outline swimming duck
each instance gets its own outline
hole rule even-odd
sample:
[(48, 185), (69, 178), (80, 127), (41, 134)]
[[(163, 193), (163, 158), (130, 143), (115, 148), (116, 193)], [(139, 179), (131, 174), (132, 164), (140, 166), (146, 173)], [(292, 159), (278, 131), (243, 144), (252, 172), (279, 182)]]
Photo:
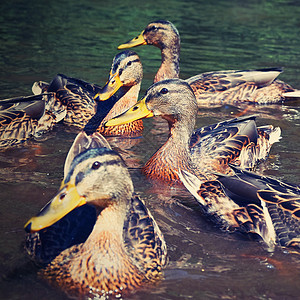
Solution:
[(31, 138), (39, 138), (44, 133), (52, 129), (54, 125), (62, 120), (66, 114), (66, 110), (63, 104), (56, 101), (53, 93), (44, 93), (44, 94), (0, 100), (0, 148), (12, 147), (20, 144)]
[[(231, 104), (244, 102), (248, 102), (261, 104), (270, 103), (279, 103), (290, 97), (300, 97), (300, 91), (281, 81), (276, 79), (283, 70), (279, 68), (271, 68), (267, 69), (247, 70), (236, 70), (209, 72), (197, 75), (187, 79), (193, 90), (197, 99), (198, 105), (206, 105), (231, 103)], [(154, 83), (164, 79), (179, 78), (180, 38), (179, 33), (175, 26), (169, 21), (162, 20), (149, 23), (143, 31), (137, 37), (118, 47), (118, 49), (123, 49), (143, 45), (153, 45), (161, 50), (162, 63), (154, 79)]]
[(140, 120), (134, 121), (129, 123), (108, 128), (103, 125), (108, 120), (118, 115), (126, 110), (137, 102), (143, 76), (143, 68), (139, 57), (134, 51), (123, 51), (114, 58), (111, 68), (109, 77), (107, 82), (100, 92), (97, 93), (94, 98), (99, 101), (105, 101), (121, 91), (122, 97), (118, 101), (110, 112), (106, 116), (101, 124), (101, 130), (99, 130), (102, 134), (111, 136), (116, 135), (128, 135), (132, 136), (141, 134), (143, 130), (143, 122)]
[(197, 105), (194, 93), (186, 81), (179, 79), (167, 79), (154, 84), (148, 89), (143, 99), (123, 114), (106, 122), (105, 126), (113, 126), (141, 118), (147, 118), (155, 116), (160, 116), (169, 122), (169, 137), (167, 141), (148, 161), (142, 171), (150, 178), (171, 183), (180, 183), (177, 170), (185, 170), (194, 173), (202, 179), (206, 180), (214, 178), (213, 173), (218, 172), (230, 175), (232, 169), (227, 165), (234, 162), (241, 167), (252, 169), (259, 160), (266, 158), (273, 143), (278, 141), (280, 137), (280, 128), (273, 128), (273, 126), (256, 127), (254, 116), (233, 119), (198, 129), (194, 131), (197, 114)]
[[(65, 176), (57, 195), (44, 207), (38, 215), (32, 218), (26, 223), (25, 228), (28, 233), (27, 243), (30, 247), (29, 252), (33, 258), (35, 249), (41, 250), (41, 246), (35, 247), (42, 240), (35, 236), (41, 232), (41, 237), (52, 226), (75, 209), (90, 205), (95, 207), (97, 212), (95, 223), (86, 240), (62, 251), (40, 272), (43, 277), (53, 284), (61, 288), (70, 295), (96, 297), (110, 295), (119, 296), (144, 284), (154, 282), (162, 277), (162, 268), (166, 262), (166, 245), (157, 224), (144, 204), (134, 192), (133, 184), (128, 171), (123, 160), (117, 153), (106, 147), (107, 142), (103, 143), (103, 137), (98, 133), (88, 136), (83, 131), (75, 140), (65, 164)], [(85, 229), (79, 227), (86, 222), (77, 219), (76, 234)], [(88, 225), (93, 219), (94, 212), (87, 210), (92, 216), (86, 216)], [(60, 249), (56, 246), (56, 253), (64, 248), (64, 244)], [(62, 236), (62, 232), (57, 232), (57, 236)], [(81, 218), (85, 218), (84, 213), (81, 212)], [(47, 257), (50, 251), (44, 251)], [(46, 247), (52, 247), (49, 242)], [(73, 217), (71, 222), (75, 222)]]
[(97, 104), (93, 98), (95, 94), (101, 90), (100, 86), (86, 82), (77, 78), (69, 77), (63, 74), (57, 74), (50, 83), (42, 82), (44, 81), (35, 82), (32, 87), (32, 92), (37, 95), (46, 92), (50, 92), (54, 93), (57, 99), (67, 107), (67, 113), (64, 119), (64, 123), (82, 128), (85, 126), (85, 125), (96, 112)]
[[(101, 122), (105, 116), (112, 117), (121, 113), (125, 110), (133, 105), (137, 100), (143, 74), (140, 60), (136, 53), (127, 50), (119, 53), (114, 57), (110, 74), (109, 83), (113, 80), (113, 74), (118, 73), (117, 77), (119, 86), (113, 88), (117, 89), (113, 92), (109, 91), (107, 87), (110, 83), (106, 84), (103, 91), (100, 86), (78, 79), (59, 74), (54, 78), (50, 84), (41, 81), (34, 83), (32, 90), (34, 94), (39, 94), (45, 92), (51, 92), (55, 93), (56, 98), (67, 107), (67, 114), (63, 120), (66, 124), (83, 128), (88, 124), (88, 127), (92, 126), (94, 132), (94, 127), (98, 126), (97, 131), (106, 136), (116, 135), (131, 136), (136, 136), (141, 135), (143, 128), (142, 121), (138, 121), (128, 124), (111, 128), (105, 128)], [(100, 96), (103, 92), (104, 95), (99, 102)], [(90, 127), (88, 130), (91, 131)]]
[(232, 166), (234, 172), (232, 176), (218, 175), (216, 180), (205, 182), (198, 178), (194, 175), (186, 171), (180, 171), (179, 175), (185, 186), (195, 198), (206, 215), (221, 228), (228, 231), (237, 231), (248, 234), (250, 237), (263, 242), (268, 246), (269, 250), (273, 250), (276, 245), (287, 247), (293, 247), (300, 250), (300, 191), (299, 187), (279, 181), (273, 178), (263, 176)]

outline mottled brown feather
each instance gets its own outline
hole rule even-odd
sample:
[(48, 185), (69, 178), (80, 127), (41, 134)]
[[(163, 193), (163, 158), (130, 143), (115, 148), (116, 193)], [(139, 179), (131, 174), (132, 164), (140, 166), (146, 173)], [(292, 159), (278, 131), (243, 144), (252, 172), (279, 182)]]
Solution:
[[(296, 97), (300, 97), (300, 93), (296, 90), (289, 85), (275, 78), (283, 71), (279, 68), (269, 68), (271, 69), (247, 70), (242, 70), (238, 71), (234, 70), (219, 71), (203, 73), (186, 79), (192, 88), (194, 92), (199, 106), (208, 105), (237, 104), (245, 102), (250, 103), (264, 104), (269, 103), (282, 103), (286, 98), (284, 93), (297, 91)], [(141, 44), (153, 45), (161, 50), (161, 65), (154, 79), (154, 83), (167, 79), (179, 78), (180, 42), (179, 32), (171, 22), (164, 20), (159, 20), (148, 24), (142, 33), (145, 43)], [(126, 48), (132, 47), (133, 43), (124, 44), (122, 48)]]
[(252, 238), (264, 241), (271, 250), (277, 245), (285, 247), (293, 247), (299, 251), (300, 247), (300, 217), (298, 214), (300, 206), (300, 191), (299, 187), (287, 184), (273, 178), (262, 176), (234, 167), (234, 176), (218, 176), (217, 180), (204, 182), (200, 180), (195, 176), (187, 172), (183, 172), (181, 177), (186, 187), (195, 197), (206, 216), (221, 228), (230, 231), (239, 231), (247, 234)]
[[(142, 201), (134, 194), (132, 181), (122, 158), (115, 152), (107, 148), (98, 148), (97, 145), (102, 144), (104, 138), (96, 132), (91, 137), (82, 132), (74, 142), (70, 150), (69, 158), (74, 157), (71, 163), (67, 159), (64, 180), (64, 186), (53, 199), (59, 198), (62, 202), (68, 192), (67, 187), (71, 182), (75, 182), (77, 193), (82, 194), (87, 204), (91, 204), (96, 207), (98, 213), (95, 218), (95, 210), (86, 205), (78, 206), (57, 222), (51, 225), (47, 236), (47, 227), (39, 231), (28, 233), (26, 241), (27, 250), (31, 258), (48, 265), (39, 272), (42, 278), (61, 289), (70, 295), (78, 297), (88, 297), (126, 294), (146, 283), (150, 284), (162, 278), (162, 268), (166, 265), (167, 255), (166, 245), (162, 234), (151, 214)], [(52, 201), (37, 215), (43, 217), (50, 211)], [(33, 222), (39, 222), (40, 218), (34, 217), (27, 223), (26, 230), (30, 232)], [(64, 197), (60, 198), (62, 189)], [(55, 213), (59, 210), (55, 205)], [(83, 231), (87, 232), (82, 236)]]
[[(147, 282), (154, 282), (162, 278), (162, 269), (166, 263), (166, 246), (162, 235), (150, 213), (139, 198), (136, 195), (131, 201), (123, 231), (123, 241), (118, 240), (111, 233), (107, 232), (97, 238), (97, 244), (93, 244), (93, 248), (86, 248), (85, 244), (76, 245), (64, 251), (59, 255), (44, 269), (40, 273), (41, 276), (52, 284), (61, 288), (67, 293), (71, 295), (114, 295), (123, 294), (138, 287)], [(105, 259), (108, 261), (115, 261), (114, 265), (119, 267), (103, 268), (98, 271), (92, 262), (96, 259)], [(82, 274), (80, 281), (74, 279), (74, 274)]]
[(53, 93), (45, 93), (45, 94), (1, 100), (0, 103), (0, 147), (2, 148), (14, 146), (18, 145), (33, 137), (38, 137), (44, 133), (52, 129), (54, 125), (61, 119), (61, 115), (64, 115), (65, 108), (60, 104), (54, 106), (55, 100)]

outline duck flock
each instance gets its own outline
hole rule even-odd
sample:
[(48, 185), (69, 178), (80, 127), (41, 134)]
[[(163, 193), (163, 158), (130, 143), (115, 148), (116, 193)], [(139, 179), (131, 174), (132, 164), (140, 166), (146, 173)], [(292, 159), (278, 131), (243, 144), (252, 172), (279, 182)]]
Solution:
[[(78, 127), (80, 131), (73, 143), (66, 158), (62, 183), (57, 193), (41, 210), (25, 224), (27, 253), (32, 260), (40, 266), (40, 276), (69, 295), (78, 297), (121, 296), (142, 286), (163, 280), (163, 269), (168, 264), (167, 244), (159, 227), (142, 199), (135, 193), (132, 180), (124, 159), (111, 146), (104, 137), (111, 136), (136, 137), (143, 135), (143, 119), (160, 116), (167, 121), (169, 128), (168, 139), (143, 166), (141, 176), (165, 184), (166, 189), (177, 186), (187, 189), (205, 217), (224, 231), (241, 233), (272, 252), (276, 247), (300, 251), (300, 187), (253, 172), (260, 161), (267, 159), (273, 144), (280, 141), (281, 129), (268, 124), (259, 128), (253, 115), (239, 117), (195, 129), (198, 108), (202, 106), (247, 103), (263, 104), (280, 103), (300, 97), (300, 91), (277, 79), (282, 70), (278, 68), (247, 70), (230, 70), (202, 73), (187, 79), (179, 79), (180, 39), (179, 32), (171, 22), (161, 20), (149, 23), (138, 36), (117, 48), (121, 50), (113, 59), (108, 81), (103, 87), (58, 73), (50, 83), (40, 81), (33, 84), (33, 95), (0, 101), (0, 147), (4, 149), (21, 146), (29, 140), (44, 135), (59, 123)], [(142, 63), (137, 53), (126, 49), (141, 45), (153, 45), (161, 50), (162, 63), (145, 95), (138, 101), (143, 75)]]

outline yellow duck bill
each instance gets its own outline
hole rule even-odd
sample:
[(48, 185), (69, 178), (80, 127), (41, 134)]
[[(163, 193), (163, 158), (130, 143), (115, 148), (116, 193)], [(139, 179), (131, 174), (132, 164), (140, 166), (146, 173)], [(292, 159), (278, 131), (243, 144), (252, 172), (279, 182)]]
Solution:
[(146, 45), (147, 43), (143, 36), (144, 32), (143, 30), (139, 35), (126, 43), (119, 45), (117, 49), (120, 50), (134, 47), (142, 45)]
[(113, 118), (105, 123), (105, 126), (110, 127), (108, 126), (113, 126), (120, 125), (138, 120), (140, 119), (152, 117), (154, 116), (153, 112), (148, 109), (146, 105), (146, 98), (143, 98), (133, 106), (125, 112), (122, 114), (118, 116)]
[(39, 214), (33, 217), (26, 223), (24, 227), (27, 232), (34, 232), (43, 229), (52, 225), (62, 218), (75, 208), (80, 206), (86, 204), (86, 200), (85, 197), (79, 195), (76, 186), (69, 182), (63, 186), (55, 197), (50, 201), (47, 204), (39, 213)]
[(116, 93), (119, 89), (119, 88), (123, 86), (123, 82), (120, 79), (119, 74), (111, 74), (109, 79), (108, 81), (102, 89), (101, 92), (97, 93), (94, 97), (94, 100), (99, 101), (104, 101), (108, 99)]

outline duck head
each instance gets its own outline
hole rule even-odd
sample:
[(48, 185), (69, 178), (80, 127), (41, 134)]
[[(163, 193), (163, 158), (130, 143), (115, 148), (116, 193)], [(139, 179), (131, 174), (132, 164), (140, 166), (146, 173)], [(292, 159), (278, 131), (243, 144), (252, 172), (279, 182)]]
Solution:
[(193, 92), (191, 88), (184, 80), (176, 79), (167, 79), (154, 84), (148, 89), (144, 97), (124, 113), (112, 119), (105, 123), (105, 126), (113, 126), (131, 122), (138, 119), (147, 118), (155, 116), (161, 116), (168, 121), (170, 126), (179, 121), (191, 124), (189, 126), (194, 128), (197, 110), (197, 103)]
[(112, 96), (122, 87), (124, 88), (125, 92), (129, 89), (134, 86), (140, 85), (143, 77), (143, 70), (141, 62), (139, 57), (136, 53), (132, 51), (128, 50), (121, 52), (114, 57), (111, 68), (109, 77), (107, 82), (100, 92), (95, 95), (94, 99), (102, 101), (106, 100)]
[(31, 218), (25, 225), (26, 232), (34, 232), (50, 226), (59, 220), (75, 208), (87, 204), (92, 204), (101, 211), (109, 207), (126, 207), (128, 199), (130, 199), (133, 192), (133, 185), (128, 171), (122, 158), (115, 152), (107, 148), (95, 148), (91, 148), (85, 149), (76, 156), (70, 165), (64, 179), (58, 192), (53, 198), (36, 216)]
[(171, 44), (175, 44), (180, 48), (180, 38), (179, 33), (175, 26), (171, 22), (164, 20), (159, 20), (154, 22), (149, 23), (146, 27), (138, 36), (127, 42), (118, 46), (119, 50), (138, 46), (143, 45), (152, 45), (162, 49), (166, 48), (171, 46)]

